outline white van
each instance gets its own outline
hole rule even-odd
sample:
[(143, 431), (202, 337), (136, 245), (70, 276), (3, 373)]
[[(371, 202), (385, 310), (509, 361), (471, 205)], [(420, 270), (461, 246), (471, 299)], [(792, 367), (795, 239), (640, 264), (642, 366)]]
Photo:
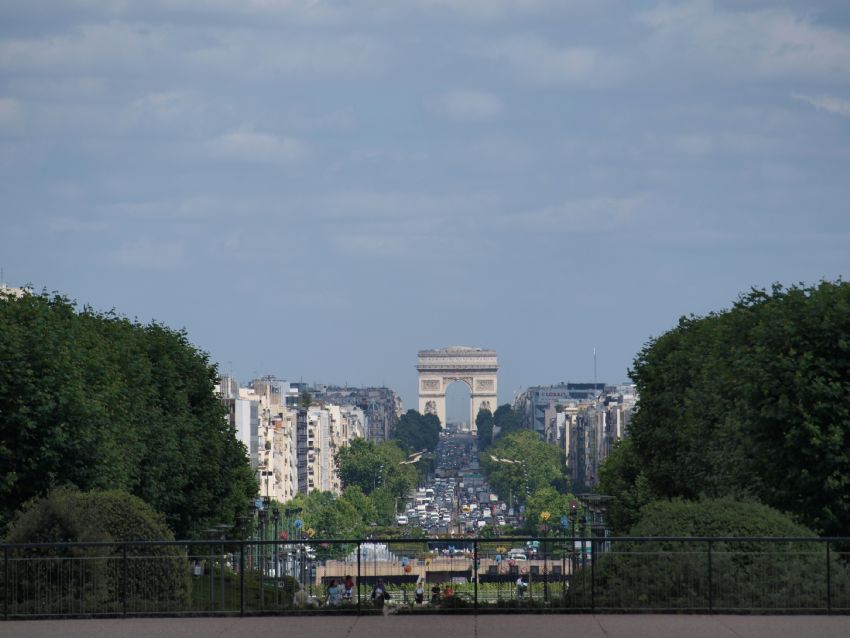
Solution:
[(409, 521), (408, 517), (405, 515), (399, 515), (396, 517), (396, 521), (397, 525), (407, 525)]

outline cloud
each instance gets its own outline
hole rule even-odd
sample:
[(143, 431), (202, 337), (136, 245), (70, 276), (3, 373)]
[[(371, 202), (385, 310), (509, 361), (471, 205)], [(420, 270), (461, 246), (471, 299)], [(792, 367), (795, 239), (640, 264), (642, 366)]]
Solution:
[(847, 117), (850, 117), (850, 100), (843, 99), (828, 95), (809, 95), (797, 93), (791, 94), (794, 99), (806, 102), (819, 110), (823, 110), (835, 114)]
[(109, 261), (122, 266), (134, 268), (163, 269), (168, 269), (180, 266), (184, 260), (185, 246), (182, 241), (161, 241), (148, 238), (141, 238), (136, 240), (122, 243), (119, 247), (107, 254)]
[(223, 134), (207, 142), (207, 149), (211, 158), (222, 161), (246, 163), (288, 164), (297, 163), (305, 159), (309, 153), (305, 144), (294, 138), (246, 130), (238, 130)]
[(197, 111), (201, 108), (198, 100), (188, 91), (151, 92), (135, 100), (127, 106), (122, 116), (123, 121), (129, 124), (135, 125), (143, 122), (170, 123), (181, 119), (186, 115), (194, 111), (197, 116)]
[(513, 231), (525, 232), (570, 232), (581, 233), (614, 232), (633, 228), (636, 224), (640, 206), (644, 199), (640, 194), (626, 197), (601, 196), (567, 201), (530, 211), (520, 211), (496, 217), (496, 224)]
[(480, 120), (493, 120), (503, 112), (503, 105), (500, 99), (495, 95), (481, 91), (471, 90), (455, 90), (443, 94), (430, 101), (431, 108), (436, 112), (454, 119), (475, 121)]
[(600, 87), (617, 83), (623, 76), (627, 66), (624, 60), (594, 47), (580, 46), (559, 47), (536, 35), (518, 35), (503, 38), (479, 45), (473, 49), (476, 54), (492, 61), (508, 65), (520, 79), (543, 85), (565, 85), (589, 87)]
[(718, 76), (726, 79), (746, 77), (773, 78), (818, 78), (826, 80), (847, 79), (850, 75), (850, 33), (814, 23), (809, 14), (798, 14), (786, 9), (725, 10), (708, 0), (694, 1), (660, 5), (638, 14), (637, 20), (650, 29), (649, 49), (666, 61), (673, 51), (678, 59), (693, 75), (697, 64), (714, 70)]

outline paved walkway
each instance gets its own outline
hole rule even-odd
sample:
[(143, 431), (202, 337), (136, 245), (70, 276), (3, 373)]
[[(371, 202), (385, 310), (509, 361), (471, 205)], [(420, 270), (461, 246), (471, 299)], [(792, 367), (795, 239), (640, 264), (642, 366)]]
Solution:
[(20, 621), (0, 622), (0, 636), (13, 638), (207, 638), (280, 637), (295, 638), (643, 638), (847, 638), (850, 634), (850, 616), (596, 615), (510, 615), (452, 616), (423, 616), (349, 617), (172, 618)]

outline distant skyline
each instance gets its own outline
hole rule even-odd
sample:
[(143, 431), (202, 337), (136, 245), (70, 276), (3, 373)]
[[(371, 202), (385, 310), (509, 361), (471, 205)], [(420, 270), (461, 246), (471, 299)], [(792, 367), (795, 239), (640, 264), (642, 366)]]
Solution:
[(748, 288), (842, 278), (850, 265), (850, 4), (842, 0), (688, 0), (677, 2), (595, 0), (243, 0), (70, 0), (0, 4), (0, 263), (7, 283), (61, 291), (83, 304), (188, 330), (190, 340), (241, 381), (270, 373), (285, 379), (393, 387), (416, 408), (416, 351), (457, 344), (494, 348), (500, 359), (500, 402), (529, 385), (592, 380), (595, 346), (599, 381), (623, 383), (636, 352), (686, 315), (725, 309)]

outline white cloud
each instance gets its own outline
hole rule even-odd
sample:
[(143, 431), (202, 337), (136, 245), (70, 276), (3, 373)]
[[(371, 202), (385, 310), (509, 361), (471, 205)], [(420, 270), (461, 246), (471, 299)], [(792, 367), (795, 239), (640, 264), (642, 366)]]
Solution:
[(815, 24), (808, 14), (797, 14), (785, 9), (741, 10), (723, 10), (709, 0), (694, 1), (660, 5), (639, 14), (638, 19), (651, 30), (649, 46), (660, 59), (682, 62), (692, 75), (700, 66), (711, 68), (722, 78), (758, 77), (771, 78), (797, 77), (834, 80), (850, 78), (850, 34), (823, 25)]
[(625, 60), (594, 47), (580, 46), (559, 47), (535, 35), (521, 35), (507, 37), (475, 47), (475, 53), (485, 58), (508, 65), (520, 79), (543, 85), (568, 85), (590, 87), (600, 87), (617, 83), (623, 76), (627, 66)]
[(818, 109), (842, 116), (850, 117), (850, 100), (843, 99), (828, 95), (809, 95), (797, 93), (791, 94), (794, 99), (806, 102)]
[(207, 147), (210, 157), (217, 160), (237, 162), (283, 164), (293, 164), (306, 159), (308, 152), (306, 145), (297, 139), (249, 130), (237, 130), (220, 135), (208, 142)]
[(135, 125), (144, 122), (169, 123), (180, 120), (188, 114), (194, 111), (197, 117), (197, 111), (200, 107), (200, 103), (188, 91), (172, 91), (168, 92), (156, 92), (150, 93), (134, 101), (126, 107), (122, 116), (125, 123)]
[(495, 95), (481, 91), (473, 90), (455, 90), (443, 94), (430, 101), (430, 105), (433, 110), (454, 119), (465, 120), (490, 120), (499, 116), (503, 110), (503, 105), (500, 99)]
[(167, 269), (180, 266), (184, 260), (185, 246), (182, 241), (162, 241), (149, 238), (142, 238), (132, 241), (123, 243), (107, 255), (110, 261), (119, 265), (134, 268)]
[(496, 224), (514, 231), (543, 232), (588, 233), (621, 231), (636, 226), (639, 209), (645, 197), (638, 195), (626, 197), (601, 196), (567, 201), (530, 211), (521, 211), (497, 217)]

